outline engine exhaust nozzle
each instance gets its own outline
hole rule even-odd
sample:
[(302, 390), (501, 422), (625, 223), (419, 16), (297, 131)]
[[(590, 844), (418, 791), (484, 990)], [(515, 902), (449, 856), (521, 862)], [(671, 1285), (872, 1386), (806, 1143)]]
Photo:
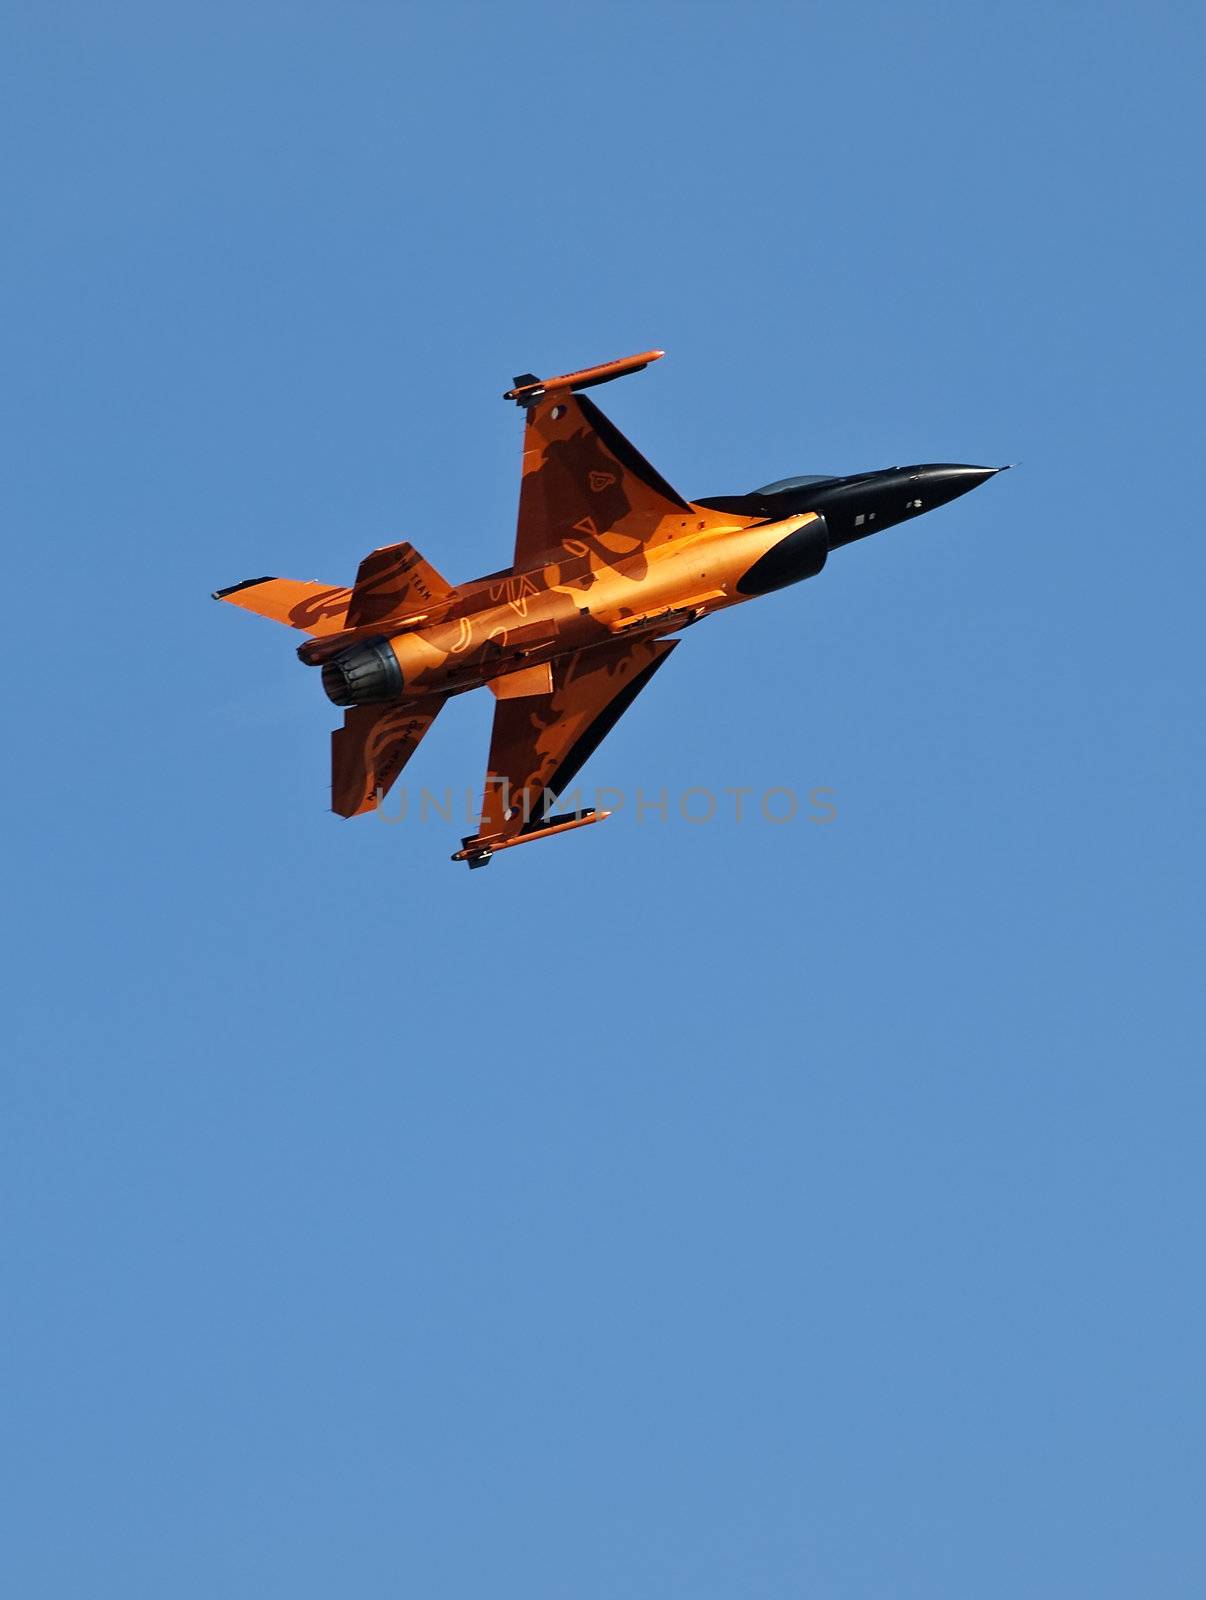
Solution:
[(382, 638), (362, 643), (342, 652), (325, 663), (321, 670), (322, 685), (327, 696), (335, 705), (343, 707), (380, 702), (396, 698), (403, 693), (403, 673), (388, 640)]

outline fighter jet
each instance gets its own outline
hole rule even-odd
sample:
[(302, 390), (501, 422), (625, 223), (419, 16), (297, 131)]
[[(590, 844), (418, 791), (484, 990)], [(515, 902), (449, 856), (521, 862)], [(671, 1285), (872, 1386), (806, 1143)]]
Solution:
[(345, 718), (332, 737), (332, 811), (345, 818), (379, 806), (449, 698), (484, 685), (497, 698), (479, 828), (451, 858), (479, 869), (502, 850), (602, 820), (603, 810), (555, 814), (554, 802), (676, 647), (681, 630), (718, 611), (818, 575), (833, 550), (944, 505), (1004, 468), (928, 463), (841, 476), (813, 474), (776, 481), (752, 492), (689, 501), (671, 487), (582, 391), (643, 369), (664, 352), (655, 350), (548, 379), (522, 373), (504, 395), (524, 413), (523, 466), (514, 557), (508, 568), (452, 585), (405, 540), (366, 555), (351, 588), (272, 577), (251, 579), (216, 592), (214, 597), (307, 634), (297, 653), (304, 665), (320, 668), (323, 689)]

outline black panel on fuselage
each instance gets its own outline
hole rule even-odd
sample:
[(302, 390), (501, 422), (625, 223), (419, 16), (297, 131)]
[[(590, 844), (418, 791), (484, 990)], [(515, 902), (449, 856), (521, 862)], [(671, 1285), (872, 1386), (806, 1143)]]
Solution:
[(829, 528), (829, 549), (836, 548), (909, 519), (953, 499), (970, 487), (967, 467), (942, 464), (925, 464), (815, 480), (792, 480), (744, 495), (713, 497), (696, 502), (710, 509), (778, 520), (810, 511), (822, 513)]

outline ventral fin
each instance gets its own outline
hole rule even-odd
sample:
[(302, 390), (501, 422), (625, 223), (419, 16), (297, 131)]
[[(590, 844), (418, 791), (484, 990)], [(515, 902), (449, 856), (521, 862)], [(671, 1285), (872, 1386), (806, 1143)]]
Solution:
[(552, 667), (548, 662), (517, 670), (489, 681), (489, 687), (498, 700), (508, 700), (538, 695), (547, 695), (553, 691)]

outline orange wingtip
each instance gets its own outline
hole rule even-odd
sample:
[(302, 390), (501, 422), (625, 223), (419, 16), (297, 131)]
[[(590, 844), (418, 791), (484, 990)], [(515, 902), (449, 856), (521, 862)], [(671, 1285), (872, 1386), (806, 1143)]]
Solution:
[(505, 392), (503, 398), (518, 401), (534, 398), (553, 389), (567, 389), (576, 390), (607, 382), (627, 374), (639, 371), (666, 354), (661, 350), (651, 350), (611, 362), (542, 380), (533, 375), (525, 374), (515, 380), (515, 387)]

